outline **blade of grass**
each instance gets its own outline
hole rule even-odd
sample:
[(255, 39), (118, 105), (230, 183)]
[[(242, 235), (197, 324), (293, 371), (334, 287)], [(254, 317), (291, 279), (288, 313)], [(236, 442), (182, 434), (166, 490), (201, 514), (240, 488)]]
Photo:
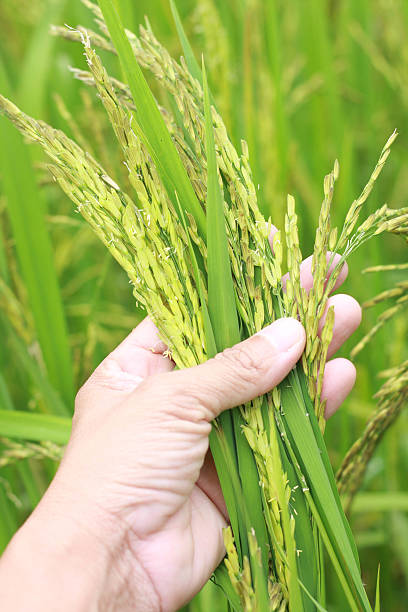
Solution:
[(1, 223), (0, 226), (0, 277), (2, 277), (7, 284), (9, 281), (9, 273), (7, 263), (7, 259), (5, 245), (5, 233)]
[(208, 254), (207, 258), (208, 272), (208, 295), (209, 311), (215, 335), (217, 348), (220, 351), (241, 341), (237, 312), (235, 304), (235, 296), (229, 257), (224, 212), (224, 202), (219, 181), (209, 95), (204, 64), (203, 62), (204, 103), (205, 117), (206, 147), (208, 180), (207, 185), (207, 224), (209, 229), (207, 239)]
[(267, 610), (270, 605), (270, 601), (268, 591), (268, 584), (267, 567), (265, 567), (261, 550), (256, 540), (255, 532), (252, 528), (249, 534), (250, 560), (252, 579), (256, 596), (256, 604), (259, 610)]
[[(310, 513), (300, 487), (298, 481), (295, 471), (289, 460), (280, 436), (276, 435), (279, 446), (283, 470), (287, 477), (289, 485), (291, 489), (290, 506), (291, 512), (295, 514), (294, 548), (301, 551), (296, 558), (294, 549), (292, 555), (286, 554), (289, 563), (296, 563), (298, 576), (291, 576), (291, 580), (297, 581), (304, 590), (303, 603), (303, 609), (308, 612), (313, 612), (314, 610), (312, 598), (316, 597), (318, 592), (317, 585), (320, 568), (314, 551), (316, 550), (314, 536), (310, 518)], [(298, 591), (297, 585), (294, 586), (292, 581), (292, 593), (289, 594), (292, 598), (293, 588)], [(299, 598), (299, 591), (294, 595)]]
[[(238, 534), (239, 530), (239, 512), (235, 501), (236, 497), (236, 492), (234, 492), (233, 480), (238, 478), (238, 473), (231, 474), (229, 470), (236, 470), (236, 462), (227, 446), (223, 444), (218, 427), (213, 427), (210, 436), (210, 446), (217, 469), (220, 482), (228, 512), (231, 525), (233, 532)], [(176, 200), (180, 217), (187, 235), (189, 252), (193, 266), (196, 284), (199, 290), (200, 304), (203, 314), (205, 338), (206, 342), (206, 351), (209, 359), (217, 354), (217, 349), (212, 326), (204, 293), (203, 283), (192, 243), (183, 209), (176, 194)], [(232, 436), (231, 420), (226, 418), (227, 424), (227, 430), (229, 433), (230, 441), (234, 442)], [(236, 543), (239, 556), (241, 559), (241, 546), (240, 539), (237, 537)]]
[(216, 573), (212, 579), (214, 583), (222, 590), (228, 599), (229, 604), (231, 608), (229, 608), (235, 612), (241, 612), (242, 608), (241, 603), (239, 597), (231, 584), (231, 582), (227, 570), (223, 562), (217, 569)]
[(354, 594), (349, 585), (348, 578), (346, 575), (347, 570), (343, 565), (342, 561), (338, 559), (336, 552), (333, 547), (331, 539), (320, 516), (318, 509), (315, 504), (312, 496), (299, 466), (296, 455), (290, 444), (286, 444), (287, 449), (297, 473), (299, 482), (303, 485), (303, 492), (308, 504), (321, 537), (332, 563), (340, 584), (350, 605), (350, 609), (354, 612), (362, 609), (356, 604)]
[[(219, 181), (209, 93), (204, 61), (203, 62), (203, 76), (205, 131), (207, 166), (207, 228), (208, 308), (218, 351), (221, 351), (236, 344), (241, 341), (228, 247), (224, 213), (224, 200)], [(247, 509), (251, 526), (255, 531), (256, 539), (261, 550), (264, 572), (267, 573), (268, 561), (268, 538), (263, 513), (262, 499), (259, 484), (259, 477), (254, 458), (242, 431), (242, 420), (238, 410), (231, 413), (224, 413), (221, 417), (223, 427), (231, 428), (230, 423), (232, 419), (233, 434), (229, 438), (230, 449), (235, 436), (239, 472), (243, 477), (241, 479), (244, 498), (248, 503)], [(246, 537), (240, 532), (241, 538)], [(244, 547), (249, 548), (248, 544)]]
[[(18, 523), (16, 509), (7, 497), (5, 492), (3, 484), (0, 479), (0, 514), (1, 518), (0, 523), (0, 555), (5, 548), (18, 527)], [(4, 378), (0, 373), (0, 406), (4, 407), (7, 410), (12, 410), (13, 408), (11, 400), (5, 382)]]
[(183, 26), (180, 17), (176, 4), (174, 0), (170, 0), (170, 5), (173, 17), (176, 27), (180, 42), (181, 43), (185, 59), (189, 70), (195, 79), (202, 83), (202, 73), (200, 69), (199, 65), (196, 59), (192, 48), (187, 37)]
[(383, 492), (364, 492), (358, 493), (353, 501), (352, 509), (352, 513), (366, 513), (376, 512), (380, 513), (397, 511), (404, 512), (408, 512), (408, 493), (404, 492), (390, 491), (385, 491)]
[(67, 444), (70, 435), (71, 427), (71, 420), (67, 418), (51, 415), (44, 415), (32, 413), (25, 411), (9, 411), (0, 409), (0, 436), (12, 438), (25, 439), (38, 442), (47, 441), (63, 445)]
[(36, 361), (29, 353), (26, 346), (11, 328), (8, 328), (8, 336), (10, 345), (10, 349), (17, 358), (20, 363), (22, 368), (28, 375), (31, 380), (33, 385), (39, 392), (47, 410), (51, 414), (56, 414), (62, 416), (69, 415), (69, 411), (66, 404), (62, 401), (61, 397), (48, 378), (41, 369)]
[[(240, 341), (238, 321), (235, 304), (235, 298), (230, 267), (223, 209), (223, 201), (219, 187), (212, 122), (209, 105), (208, 88), (204, 71), (204, 101), (206, 136), (206, 144), (208, 175), (207, 196), (207, 226), (209, 230), (207, 236), (208, 296), (208, 309), (215, 340), (217, 352)], [(231, 411), (220, 415), (219, 420), (232, 460), (228, 471), (238, 473), (238, 462), (233, 419)], [(237, 519), (237, 525), (233, 531), (235, 539), (243, 554), (249, 554), (247, 538), (247, 533), (242, 531), (242, 519), (236, 509)], [(211, 439), (215, 461), (220, 475), (223, 468), (221, 460), (225, 461), (222, 445), (218, 448), (217, 435), (214, 431)], [(227, 488), (225, 492), (228, 497), (229, 505), (235, 507), (236, 502), (231, 482), (226, 479)]]
[(282, 75), (284, 67), (282, 63), (282, 43), (280, 34), (279, 19), (279, 11), (275, 2), (269, 2), (264, 5), (266, 23), (267, 43), (267, 48), (269, 56), (269, 67), (274, 87), (274, 121), (278, 154), (277, 158), (279, 162), (279, 185), (282, 193), (286, 193), (287, 189), (288, 165), (289, 126), (286, 114), (285, 102), (285, 98), (283, 90)]
[(375, 607), (374, 612), (380, 612), (381, 610), (380, 597), (380, 564), (378, 567), (377, 577), (376, 588)]
[[(243, 69), (243, 76), (242, 80), (243, 94), (242, 116), (243, 120), (244, 136), (248, 146), (250, 164), (253, 175), (254, 184), (264, 184), (259, 161), (260, 148), (259, 143), (259, 121), (257, 97), (257, 61), (259, 57), (257, 46), (258, 10), (256, 6), (247, 5), (245, 8), (245, 15), (243, 19), (242, 61)], [(259, 194), (259, 202), (261, 198), (261, 194)]]
[(301, 485), (306, 495), (310, 489), (311, 495), (307, 497), (309, 505), (315, 517), (321, 524), (320, 531), (324, 526), (325, 544), (331, 547), (336, 557), (336, 571), (340, 572), (339, 577), (347, 581), (348, 595), (354, 599), (356, 610), (372, 611), (362, 583), (358, 562), (356, 561), (354, 548), (350, 541), (350, 533), (345, 526), (345, 517), (338, 500), (332, 488), (331, 481), (327, 472), (327, 464), (322, 458), (322, 453), (328, 453), (325, 449), (318, 446), (310, 420), (314, 417), (311, 405), (307, 415), (303, 402), (300, 385), (296, 379), (294, 372), (289, 378), (289, 385), (282, 385), (282, 403), (286, 407), (282, 417), (289, 440), (290, 446), (295, 454), (294, 461), (299, 465), (306, 482)]
[(120, 16), (122, 21), (125, 25), (127, 29), (128, 29), (133, 31), (137, 29), (134, 26), (134, 2), (131, 0), (115, 0), (115, 4)]
[[(2, 173), (2, 182), (19, 260), (33, 314), (37, 334), (49, 376), (54, 386), (59, 389), (67, 404), (72, 404), (74, 394), (72, 366), (66, 326), (54, 263), (53, 252), (44, 216), (45, 204), (42, 193), (38, 188), (28, 149), (23, 142), (22, 138), (11, 124), (3, 118), (0, 118), (0, 166)], [(9, 94), (5, 70), (0, 62), (0, 90)]]
[[(41, 497), (41, 492), (36, 479), (30, 468), (29, 462), (25, 461), (20, 461), (16, 469), (22, 480), (26, 490), (32, 509), (37, 505)], [(14, 410), (15, 408), (7, 385), (6, 380), (0, 370), (0, 406), (7, 410)], [(0, 328), (5, 337), (9, 337), (10, 325), (8, 320), (5, 315), (0, 314)], [(2, 501), (4, 513), (12, 514), (12, 510), (6, 497), (3, 495)], [(9, 275), (8, 270), (7, 261), (5, 258), (4, 277), (5, 281), (9, 281)], [(3, 353), (1, 360), (0, 368), (5, 367), (7, 362)], [(3, 540), (0, 536), (0, 548)]]
[(157, 166), (170, 198), (174, 203), (176, 191), (177, 192), (181, 205), (193, 215), (203, 238), (206, 236), (206, 225), (205, 216), (180, 158), (150, 89), (137, 62), (117, 11), (112, 0), (97, 0), (101, 9), (107, 26), (116, 49), (136, 107), (135, 118), (141, 129), (145, 143)]
[[(303, 30), (308, 69), (313, 73), (320, 73), (324, 79), (324, 86), (319, 93), (314, 95), (311, 101), (312, 106), (313, 126), (310, 132), (310, 138), (306, 148), (310, 151), (310, 142), (313, 141), (314, 153), (310, 160), (315, 165), (314, 170), (316, 176), (321, 176), (324, 172), (329, 163), (327, 133), (333, 135), (330, 145), (336, 143), (341, 148), (343, 135), (345, 131), (342, 127), (344, 123), (342, 117), (341, 96), (338, 90), (338, 80), (335, 70), (336, 65), (333, 59), (332, 42), (330, 36), (330, 22), (328, 18), (329, 6), (322, 0), (313, 0), (303, 4), (302, 20), (306, 26)], [(341, 156), (341, 152), (337, 150), (337, 154)]]
[(302, 374), (300, 377), (300, 383), (305, 400), (310, 409), (310, 421), (320, 453), (330, 484), (332, 492), (340, 514), (342, 518), (344, 527), (346, 532), (359, 570), (360, 568), (358, 553), (357, 549), (351, 529), (343, 510), (330, 461), (322, 434), (314, 412), (309, 404), (307, 387), (305, 378)]
[[(20, 461), (17, 466), (17, 471), (21, 478), (26, 490), (32, 509), (37, 505), (41, 497), (42, 493), (34, 476), (31, 471), (28, 461)], [(15, 410), (14, 406), (5, 381), (3, 376), (0, 372), (0, 404), (1, 408), (11, 411)]]
[(48, 0), (44, 5), (42, 14), (34, 30), (27, 49), (25, 53), (23, 65), (21, 69), (17, 94), (17, 100), (24, 105), (27, 112), (34, 116), (40, 115), (43, 111), (45, 99), (47, 94), (47, 83), (49, 74), (53, 64), (52, 61), (53, 54), (57, 41), (55, 37), (49, 35), (50, 23), (57, 23), (61, 20), (65, 5), (68, 1), (64, 0), (57, 2), (52, 0)]

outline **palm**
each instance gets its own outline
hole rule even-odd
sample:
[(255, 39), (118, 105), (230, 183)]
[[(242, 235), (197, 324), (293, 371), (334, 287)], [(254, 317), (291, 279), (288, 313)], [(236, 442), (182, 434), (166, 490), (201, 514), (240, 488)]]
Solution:
[(137, 545), (134, 550), (136, 562), (142, 565), (143, 569), (149, 577), (156, 592), (159, 596), (164, 610), (173, 610), (178, 608), (180, 604), (190, 600), (200, 587), (204, 585), (211, 573), (221, 560), (223, 555), (221, 528), (225, 526), (225, 520), (217, 507), (199, 487), (195, 484), (190, 495), (174, 512), (170, 517), (163, 518), (163, 523), (156, 531), (145, 538), (142, 545)]

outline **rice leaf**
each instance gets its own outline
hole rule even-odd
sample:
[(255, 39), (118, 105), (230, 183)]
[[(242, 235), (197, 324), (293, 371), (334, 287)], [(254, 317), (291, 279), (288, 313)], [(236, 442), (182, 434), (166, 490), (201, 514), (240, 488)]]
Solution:
[[(0, 523), (0, 555), (6, 547), (9, 541), (17, 529), (18, 525), (16, 509), (7, 497), (2, 483), (0, 481), (0, 514), (1, 518)], [(0, 373), (0, 406), (4, 406), (8, 410), (12, 410), (13, 408), (10, 396), (9, 395), (4, 378)]]
[(322, 460), (322, 452), (328, 452), (319, 448), (310, 420), (313, 416), (313, 410), (310, 403), (310, 409), (306, 415), (301, 393), (301, 389), (294, 373), (289, 376), (289, 384), (282, 385), (282, 401), (286, 411), (282, 417), (290, 445), (295, 455), (294, 460), (294, 466), (298, 465), (305, 480), (301, 485), (307, 494), (310, 490), (309, 505), (315, 517), (320, 523), (320, 530), (328, 535), (324, 542), (333, 549), (337, 562), (334, 569), (342, 574), (343, 588), (346, 580), (350, 598), (355, 602), (354, 609), (359, 610), (372, 611), (362, 583), (359, 566), (356, 560), (354, 549), (350, 541), (350, 534), (346, 528), (344, 513), (339, 506), (338, 496), (334, 494), (331, 483), (331, 479), (328, 474), (326, 461)]
[(298, 576), (294, 575), (294, 579), (298, 581), (305, 594), (303, 598), (303, 605), (305, 612), (314, 612), (313, 602), (318, 593), (317, 585), (320, 568), (315, 552), (316, 548), (314, 535), (311, 523), (310, 512), (308, 508), (294, 469), (289, 460), (280, 436), (278, 436), (278, 441), (282, 459), (282, 466), (288, 480), (291, 491), (291, 505), (296, 512), (295, 521), (295, 529), (294, 538), (296, 548), (299, 552), (296, 560)]
[[(314, 410), (310, 410), (310, 421), (320, 453), (321, 458), (324, 464), (334, 498), (337, 504), (338, 509), (342, 517), (344, 527), (348, 535), (349, 541), (353, 551), (354, 557), (359, 569), (360, 567), (358, 553), (352, 532), (348, 521), (344, 513), (334, 476), (327, 450)], [(304, 399), (308, 406), (308, 395), (306, 379), (304, 375), (301, 373), (299, 377)]]
[(378, 567), (377, 577), (376, 590), (375, 605), (374, 612), (379, 612), (381, 611), (380, 594), (380, 564)]
[[(237, 506), (236, 501), (239, 491), (234, 490), (233, 482), (238, 480), (237, 466), (236, 461), (222, 436), (227, 436), (231, 443), (233, 443), (233, 438), (232, 425), (230, 415), (225, 415), (223, 420), (225, 425), (223, 433), (216, 427), (212, 429), (210, 437), (210, 446), (215, 462), (218, 467), (218, 473), (232, 528), (235, 533), (239, 534), (239, 523)], [(193, 266), (196, 284), (199, 292), (201, 310), (203, 315), (206, 345), (206, 351), (208, 358), (214, 357), (217, 352), (217, 347), (205, 297), (203, 283), (193, 245), (191, 241), (185, 216), (176, 192), (176, 202), (179, 215), (187, 235), (189, 252)], [(241, 555), (241, 549), (239, 537), (237, 537), (237, 545), (240, 557)]]
[[(207, 228), (208, 305), (218, 351), (221, 351), (236, 344), (241, 340), (229, 255), (224, 213), (224, 200), (219, 181), (209, 93), (204, 61), (203, 62), (203, 78), (207, 173)], [(239, 470), (240, 474), (245, 474), (242, 483), (244, 498), (251, 501), (247, 509), (250, 520), (250, 526), (255, 530), (256, 538), (262, 552), (264, 570), (267, 576), (268, 540), (262, 506), (262, 500), (259, 485), (259, 478), (253, 454), (242, 432), (243, 421), (238, 411), (221, 415), (221, 424), (230, 430), (229, 422), (232, 418)], [(233, 434), (229, 431), (229, 447), (233, 448)], [(241, 538), (245, 536), (240, 529)]]
[(227, 570), (224, 564), (221, 564), (217, 569), (216, 573), (212, 578), (213, 582), (222, 589), (226, 596), (228, 600), (229, 604), (234, 612), (242, 612), (241, 603), (239, 597), (236, 592), (232, 586)]
[[(228, 250), (223, 205), (223, 199), (219, 183), (209, 96), (204, 63), (203, 63), (204, 105), (207, 166), (207, 200), (206, 205), (208, 234), (207, 235), (208, 298), (208, 308), (215, 340), (217, 352), (240, 342), (240, 336)], [(236, 498), (231, 489), (231, 483), (227, 481), (238, 473), (238, 459), (236, 453), (236, 443), (234, 428), (234, 421), (232, 413), (228, 411), (220, 415), (219, 419), (226, 441), (226, 447), (231, 455), (232, 460), (227, 473), (229, 477), (223, 477), (221, 473), (223, 465), (219, 463), (226, 451), (218, 447), (216, 432), (210, 437), (210, 441), (218, 471), (227, 487), (223, 495), (227, 495), (226, 502), (231, 507), (236, 507)], [(249, 554), (246, 525), (242, 523), (243, 517), (235, 510), (239, 524), (232, 526), (236, 544), (241, 540), (239, 547), (241, 563), (243, 554)]]
[(207, 190), (207, 224), (208, 230), (207, 241), (208, 257), (207, 261), (208, 269), (208, 300), (210, 316), (213, 326), (218, 352), (239, 343), (241, 339), (235, 302), (235, 296), (228, 250), (228, 242), (226, 232), (224, 212), (224, 200), (219, 182), (208, 87), (204, 63), (203, 64), (203, 78), (206, 142), (207, 168), (208, 175)]
[(33, 441), (49, 441), (54, 443), (63, 445), (67, 444), (70, 435), (71, 427), (71, 420), (67, 418), (51, 415), (47, 415), (31, 413), (27, 411), (11, 411), (0, 409), (0, 436), (12, 438), (25, 439)]
[(50, 23), (58, 23), (62, 18), (67, 0), (60, 0), (56, 2), (52, 0), (47, 0), (43, 6), (42, 14), (40, 15), (24, 56), (24, 60), (19, 81), (19, 85), (17, 95), (19, 101), (24, 101), (26, 111), (35, 116), (42, 112), (47, 93), (47, 83), (52, 66), (52, 57), (55, 52), (56, 41), (55, 37), (49, 36)]
[(41, 369), (36, 361), (30, 354), (26, 346), (13, 330), (9, 326), (7, 333), (9, 339), (10, 347), (23, 370), (27, 374), (33, 385), (38, 391), (43, 401), (47, 411), (51, 414), (55, 414), (61, 416), (67, 416), (70, 412), (67, 406), (62, 400), (60, 395), (55, 389), (50, 380)]
[[(42, 493), (32, 472), (29, 465), (26, 461), (20, 461), (17, 466), (17, 470), (25, 487), (32, 509), (34, 509), (40, 500), (42, 495)], [(0, 371), (0, 407), (3, 409), (12, 411), (15, 409), (5, 381), (3, 376)]]
[(388, 491), (378, 492), (364, 491), (357, 494), (353, 501), (352, 509), (352, 513), (367, 513), (374, 512), (378, 513), (391, 512), (408, 512), (408, 492)]
[(178, 34), (188, 68), (193, 77), (202, 83), (202, 73), (200, 69), (192, 48), (187, 37), (178, 12), (176, 4), (174, 0), (170, 0), (171, 9)]
[[(72, 365), (66, 325), (54, 262), (53, 252), (45, 220), (45, 204), (42, 192), (38, 189), (30, 155), (20, 134), (4, 119), (0, 117), (0, 166), (2, 174), (2, 183), (19, 261), (33, 314), (36, 331), (46, 366), (51, 382), (61, 393), (68, 405), (73, 403), (74, 391)], [(6, 93), (9, 88), (5, 70), (0, 60), (0, 90)]]
[(272, 112), (276, 135), (276, 146), (278, 154), (277, 158), (279, 161), (279, 181), (282, 192), (286, 192), (288, 171), (289, 122), (287, 117), (286, 104), (284, 89), (284, 63), (282, 60), (282, 44), (280, 24), (280, 12), (277, 4), (273, 2), (267, 2), (265, 5), (265, 14), (267, 41), (268, 63), (273, 80), (275, 92), (274, 95), (274, 112)]
[(136, 108), (134, 118), (139, 125), (145, 143), (156, 164), (169, 196), (175, 205), (175, 192), (177, 192), (181, 205), (194, 216), (203, 239), (206, 235), (206, 227), (205, 216), (196, 196), (193, 188), (150, 89), (137, 62), (117, 11), (112, 0), (98, 0), (103, 15), (119, 57), (123, 71), (131, 91)]
[(267, 610), (270, 605), (270, 601), (268, 591), (268, 582), (267, 567), (265, 567), (261, 550), (258, 545), (255, 534), (255, 530), (252, 528), (248, 535), (249, 542), (251, 571), (252, 575), (252, 581), (254, 586), (254, 590), (256, 594), (256, 604), (259, 610)]

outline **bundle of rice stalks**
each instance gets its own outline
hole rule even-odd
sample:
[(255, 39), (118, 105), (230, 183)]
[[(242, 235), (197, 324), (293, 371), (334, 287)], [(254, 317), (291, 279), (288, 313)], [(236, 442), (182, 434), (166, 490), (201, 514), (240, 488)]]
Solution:
[[(317, 327), (346, 258), (370, 237), (407, 223), (407, 210), (391, 210), (385, 205), (358, 225), (361, 210), (388, 156), (395, 134), (390, 137), (366, 186), (350, 208), (341, 231), (331, 227), (330, 210), (339, 163), (324, 180), (324, 197), (316, 234), (313, 262), (313, 287), (309, 294), (300, 285), (300, 250), (294, 198), (288, 197), (285, 232), (274, 235), (273, 252), (268, 241), (271, 225), (260, 213), (245, 141), (239, 153), (232, 144), (208, 88), (205, 69), (198, 67), (173, 4), (173, 9), (185, 56), (177, 63), (157, 41), (148, 23), (137, 35), (125, 30), (111, 0), (100, 0), (99, 7), (85, 0), (94, 15), (100, 32), (54, 29), (68, 38), (82, 43), (89, 70), (74, 70), (76, 76), (96, 89), (114, 130), (128, 172), (129, 194), (91, 155), (61, 132), (28, 116), (6, 99), (0, 96), (0, 110), (30, 139), (40, 144), (51, 160), (51, 174), (127, 273), (136, 299), (156, 324), (177, 367), (182, 368), (198, 364), (251, 335), (281, 316), (297, 316), (307, 330), (307, 345), (302, 361), (282, 384), (272, 392), (220, 416), (215, 423), (209, 440), (230, 517), (230, 527), (225, 531), (226, 559), (214, 575), (235, 611), (325, 609), (323, 547), (327, 551), (351, 610), (372, 610), (361, 579), (356, 547), (341, 504), (322, 434), (324, 429), (324, 404), (321, 399), (323, 368), (332, 334), (334, 315), (330, 311), (320, 336)], [(118, 54), (126, 84), (108, 75), (94, 47)], [(168, 95), (171, 104), (165, 109), (158, 105), (140, 69), (145, 67)], [(282, 263), (284, 255), (288, 263), (288, 281), (282, 286)]]

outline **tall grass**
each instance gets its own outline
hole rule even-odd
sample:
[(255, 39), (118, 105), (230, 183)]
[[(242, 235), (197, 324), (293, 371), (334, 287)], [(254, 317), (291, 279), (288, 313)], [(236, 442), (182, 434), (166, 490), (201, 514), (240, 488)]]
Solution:
[[(206, 1), (207, 13), (219, 19), (205, 22), (194, 2), (178, 2), (182, 20), (198, 56), (205, 51), (211, 89), (235, 143), (243, 135), (256, 145), (256, 169), (260, 185), (259, 196), (264, 212), (271, 214), (275, 224), (282, 226), (284, 203), (288, 190), (295, 194), (306, 251), (312, 248), (310, 227), (319, 210), (321, 176), (338, 156), (342, 167), (333, 213), (340, 220), (368, 173), (383, 139), (397, 126), (402, 134), (394, 146), (394, 156), (374, 194), (373, 206), (386, 200), (395, 207), (405, 202), (407, 190), (404, 124), (407, 117), (406, 88), (400, 76), (406, 69), (405, 35), (408, 16), (403, 0), (386, 6), (382, 0), (334, 3), (313, 2), (314, 18), (310, 18), (303, 2), (291, 3), (290, 9), (278, 3), (251, 2), (244, 11), (237, 3)], [(114, 263), (108, 275), (102, 276), (101, 251), (84, 226), (49, 183), (40, 189), (33, 183), (32, 193), (25, 203), (27, 216), (40, 198), (48, 200), (47, 233), (51, 236), (60, 291), (64, 297), (64, 316), (68, 322), (75, 387), (91, 369), (135, 321), (136, 315), (127, 291), (127, 281)], [(403, 445), (408, 433), (404, 415), (389, 433), (388, 443), (369, 465), (365, 486), (382, 496), (376, 510), (368, 498), (357, 499), (354, 523), (367, 582), (374, 585), (378, 559), (382, 566), (382, 598), (390, 609), (405, 609), (407, 598), (407, 567), (400, 534), (407, 532), (405, 507), (390, 493), (403, 487), (408, 461)], [(46, 391), (72, 398), (72, 377), (65, 368), (61, 370), (63, 381), (56, 380), (32, 347), (41, 339), (35, 313), (27, 298), (28, 288), (24, 270), (16, 267), (16, 253), (26, 248), (2, 209), (3, 250), (2, 273), (17, 293), (32, 333), (31, 350), (24, 354), (22, 340), (18, 351), (9, 319), (3, 316), (1, 323), (8, 350), (0, 356), (5, 392), (1, 394), (2, 408), (10, 397), (9, 407), (37, 412), (54, 411)], [(326, 433), (334, 465), (339, 465), (348, 440), (353, 439), (375, 407), (370, 397), (378, 386), (374, 381), (377, 371), (406, 357), (406, 320), (397, 318), (387, 335), (378, 335), (371, 350), (357, 358), (359, 376), (356, 391), (344, 409), (351, 417), (335, 416)], [(45, 56), (44, 65), (53, 82), (45, 81), (46, 94), (39, 97), (36, 114), (67, 130), (65, 120), (58, 116), (51, 93), (55, 88), (62, 93), (74, 117), (89, 116), (81, 101), (78, 84), (65, 76), (65, 64), (81, 65), (81, 53), (62, 41), (56, 41), (53, 53)], [(12, 24), (1, 44), (0, 53), (7, 71), (12, 93), (18, 91), (25, 54), (30, 52), (29, 37), (45, 30), (39, 19), (23, 24), (24, 15), (15, 15), (6, 1), (1, 6), (3, 22)], [(168, 4), (157, 0), (144, 5), (119, 4), (125, 15), (133, 17), (132, 28), (146, 12), (155, 29), (176, 53), (180, 52)], [(5, 530), (3, 544), (32, 505), (26, 493), (27, 486), (13, 466), (2, 472), (11, 488), (24, 503), (20, 509), (11, 501), (9, 487), (3, 489), (1, 508)], [(363, 284), (354, 272), (347, 286), (362, 302), (390, 286), (386, 273), (368, 277)], [(404, 253), (395, 240), (370, 251), (371, 265), (404, 260)], [(62, 318), (51, 309), (42, 344), (53, 344), (61, 335), (54, 332)], [(87, 23), (79, 3), (70, 3), (59, 21), (75, 25), (79, 21)], [(25, 464), (41, 491), (50, 476), (33, 463)], [(21, 210), (21, 200), (4, 189), (5, 166), (1, 164), (2, 191), (7, 197), (8, 210)], [(222, 48), (217, 69), (227, 78), (218, 80), (210, 65), (210, 49)], [(367, 255), (357, 253), (350, 262), (354, 270), (365, 268)], [(376, 307), (365, 316), (361, 334), (375, 325)], [(107, 126), (103, 127), (108, 159), (115, 156)], [(68, 353), (56, 344), (53, 358), (63, 363)], [(325, 56), (314, 54), (307, 41), (317, 41)], [(2, 150), (12, 151), (12, 136), (2, 138)], [(341, 600), (328, 583), (334, 606), (341, 610)], [(41, 286), (47, 286), (47, 271), (40, 266)], [(81, 251), (70, 259), (74, 239)], [(30, 101), (25, 93), (20, 105), (29, 110)], [(53, 310), (58, 301), (47, 292)], [(90, 120), (88, 138), (95, 141)], [(14, 162), (21, 169), (22, 158), (17, 157)], [(89, 303), (93, 303), (94, 317), (90, 317)], [(206, 604), (208, 609), (216, 609), (216, 603)], [(219, 24), (210, 30), (206, 23)]]

